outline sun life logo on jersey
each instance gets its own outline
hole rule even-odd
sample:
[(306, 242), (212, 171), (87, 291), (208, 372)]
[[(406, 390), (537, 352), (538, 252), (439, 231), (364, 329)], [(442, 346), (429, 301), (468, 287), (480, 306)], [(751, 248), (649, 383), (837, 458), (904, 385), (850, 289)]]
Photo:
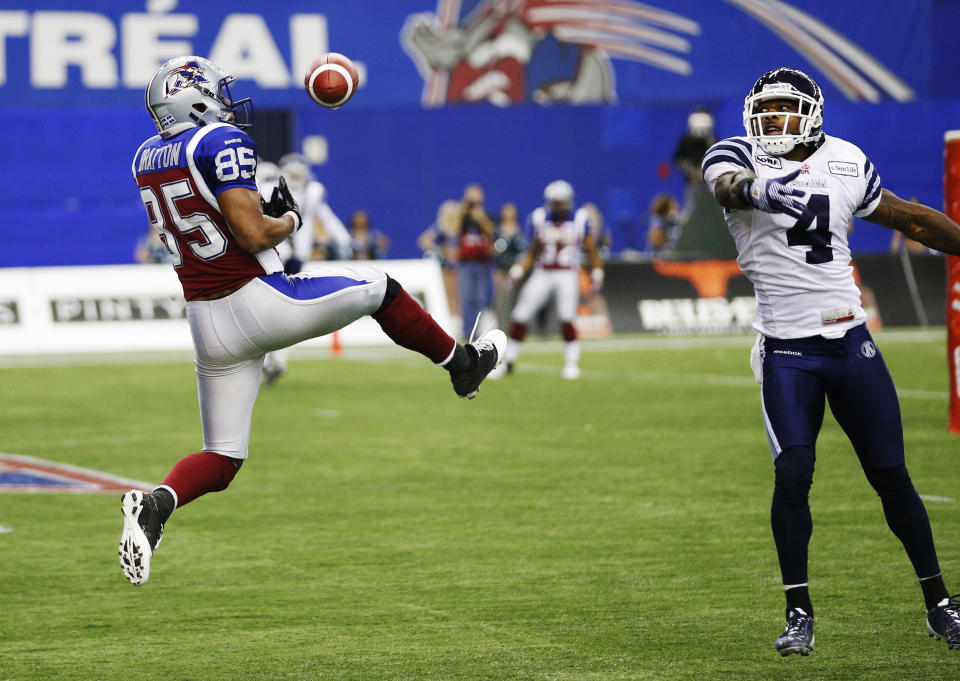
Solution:
[(864, 341), (861, 346), (861, 352), (864, 357), (869, 359), (874, 357), (877, 353), (875, 345), (870, 341)]

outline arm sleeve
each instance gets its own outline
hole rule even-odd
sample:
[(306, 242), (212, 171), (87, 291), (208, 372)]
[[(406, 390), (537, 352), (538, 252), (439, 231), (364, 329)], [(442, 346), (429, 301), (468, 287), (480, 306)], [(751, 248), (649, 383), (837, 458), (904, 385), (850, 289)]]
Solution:
[(213, 193), (218, 196), (224, 191), (237, 187), (244, 187), (258, 192), (255, 176), (257, 155), (255, 143), (249, 135), (238, 128), (226, 125), (212, 130), (202, 138), (194, 152), (194, 160), (198, 169)]
[(862, 218), (870, 215), (876, 208), (881, 200), (882, 188), (881, 179), (875, 167), (868, 158), (865, 158), (864, 166), (864, 173), (865, 187), (863, 199), (854, 213), (855, 216)]
[(716, 143), (708, 150), (703, 159), (701, 166), (704, 179), (713, 194), (717, 180), (723, 175), (729, 172), (734, 172), (745, 169), (757, 173), (752, 158), (752, 149), (749, 143), (736, 138), (729, 138)]

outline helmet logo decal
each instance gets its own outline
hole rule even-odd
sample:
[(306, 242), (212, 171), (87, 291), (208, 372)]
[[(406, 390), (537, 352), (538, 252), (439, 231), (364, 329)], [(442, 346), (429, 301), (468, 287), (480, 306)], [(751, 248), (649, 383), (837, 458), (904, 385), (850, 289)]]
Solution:
[(167, 89), (166, 96), (170, 96), (187, 88), (202, 84), (208, 84), (211, 82), (204, 75), (202, 67), (195, 61), (189, 61), (184, 64), (173, 69), (167, 74)]

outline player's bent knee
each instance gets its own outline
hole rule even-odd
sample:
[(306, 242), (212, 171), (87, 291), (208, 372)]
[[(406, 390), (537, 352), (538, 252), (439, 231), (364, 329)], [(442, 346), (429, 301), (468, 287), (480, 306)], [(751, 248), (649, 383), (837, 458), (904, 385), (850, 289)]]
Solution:
[(383, 300), (379, 308), (372, 314), (375, 316), (386, 310), (395, 299), (402, 293), (403, 289), (399, 282), (387, 275), (386, 280), (386, 289)]
[(783, 450), (775, 461), (775, 491), (790, 498), (799, 498), (806, 499), (812, 482), (815, 460), (815, 453), (810, 447), (796, 446)]
[(913, 498), (917, 493), (905, 465), (901, 465), (895, 467), (865, 471), (868, 480), (881, 499), (892, 500), (907, 498)]

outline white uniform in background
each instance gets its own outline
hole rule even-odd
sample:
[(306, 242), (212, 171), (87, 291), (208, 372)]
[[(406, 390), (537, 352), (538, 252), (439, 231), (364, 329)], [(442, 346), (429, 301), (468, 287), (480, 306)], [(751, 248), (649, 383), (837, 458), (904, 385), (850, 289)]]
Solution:
[(528, 222), (532, 241), (538, 239), (544, 245), (534, 265), (531, 275), (521, 290), (511, 316), (512, 320), (526, 325), (540, 309), (554, 296), (558, 320), (571, 323), (575, 320), (579, 296), (579, 274), (584, 237), (589, 231), (589, 213), (580, 207), (571, 218), (558, 225), (550, 220), (544, 207), (533, 210)]
[[(323, 184), (316, 180), (302, 155), (290, 152), (281, 158), (279, 165), (270, 164), (262, 173), (258, 171), (258, 182), (263, 196), (268, 199), (280, 175), (285, 178), (291, 193), (299, 206), (304, 225), (286, 240), (275, 247), (285, 265), (295, 258), (301, 265), (312, 260), (315, 239), (315, 224), (319, 221), (331, 243), (338, 252), (346, 252), (350, 244), (350, 236), (348, 231), (326, 202), (326, 190)], [(286, 371), (288, 363), (288, 347), (266, 354), (263, 367), (263, 381), (268, 385), (272, 384)]]

